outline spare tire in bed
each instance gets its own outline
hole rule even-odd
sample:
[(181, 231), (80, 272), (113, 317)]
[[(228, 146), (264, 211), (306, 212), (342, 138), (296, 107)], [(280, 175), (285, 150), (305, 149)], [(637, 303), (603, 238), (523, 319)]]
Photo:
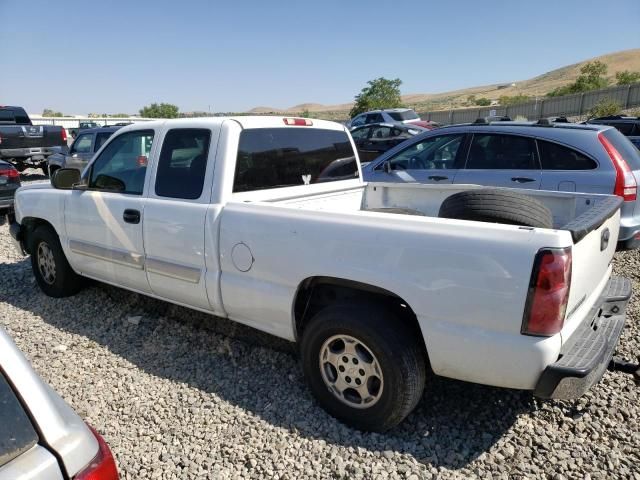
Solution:
[(500, 189), (479, 189), (460, 192), (445, 199), (441, 205), (438, 216), (442, 218), (468, 220), (543, 228), (553, 228), (553, 219), (551, 211), (543, 204), (531, 197), (522, 194)]

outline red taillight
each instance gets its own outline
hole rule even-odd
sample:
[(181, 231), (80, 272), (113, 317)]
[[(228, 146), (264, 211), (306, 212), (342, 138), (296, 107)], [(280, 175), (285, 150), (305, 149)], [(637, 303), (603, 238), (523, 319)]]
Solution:
[(285, 125), (300, 126), (312, 126), (313, 124), (312, 120), (303, 118), (283, 118)]
[(88, 466), (75, 476), (73, 480), (119, 480), (116, 464), (112, 454), (107, 444), (101, 436), (93, 427), (89, 426), (89, 427), (97, 440), (99, 445), (99, 449), (97, 454)]
[(65, 142), (67, 142), (67, 133), (65, 128), (63, 127), (62, 126), (61, 134), (62, 140)]
[(551, 336), (559, 332), (563, 327), (569, 294), (571, 278), (571, 269), (572, 257), (570, 248), (564, 249), (544, 249), (539, 251), (534, 262), (525, 309), (521, 333), (529, 335), (546, 336)]
[(0, 169), (0, 176), (2, 176), (6, 177), (10, 179), (16, 179), (20, 177), (19, 173), (16, 169), (12, 168), (8, 169)]
[(632, 171), (627, 163), (618, 151), (608, 139), (600, 131), (598, 138), (612, 161), (616, 172), (616, 178), (614, 190), (614, 194), (623, 198), (624, 201), (635, 201), (637, 197), (637, 183)]

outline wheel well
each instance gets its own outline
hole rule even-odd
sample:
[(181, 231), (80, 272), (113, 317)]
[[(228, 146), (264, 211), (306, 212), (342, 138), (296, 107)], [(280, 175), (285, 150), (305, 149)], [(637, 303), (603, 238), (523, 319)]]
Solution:
[(299, 286), (294, 305), (295, 330), (296, 338), (300, 339), (305, 328), (311, 318), (325, 306), (340, 301), (364, 300), (384, 304), (389, 307), (404, 321), (408, 324), (420, 340), (426, 356), (426, 348), (423, 337), (416, 315), (406, 301), (394, 293), (382, 288), (355, 281), (331, 277), (311, 277), (303, 281)]
[(29, 250), (30, 246), (29, 237), (37, 228), (41, 226), (45, 226), (49, 228), (58, 235), (56, 230), (51, 223), (43, 219), (38, 218), (34, 217), (24, 217), (21, 221), (21, 225), (23, 229), (22, 236), (22, 240), (23, 246), (27, 252), (27, 253), (32, 254)]

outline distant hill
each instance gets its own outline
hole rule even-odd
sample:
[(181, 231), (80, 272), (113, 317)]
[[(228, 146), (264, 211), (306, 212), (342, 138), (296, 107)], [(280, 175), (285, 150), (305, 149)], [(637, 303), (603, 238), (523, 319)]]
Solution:
[[(403, 102), (408, 106), (420, 111), (439, 110), (466, 106), (467, 96), (485, 97), (495, 101), (502, 95), (511, 96), (516, 95), (543, 96), (555, 88), (574, 82), (580, 73), (580, 69), (585, 63), (598, 60), (608, 65), (608, 76), (614, 81), (616, 72), (627, 70), (640, 72), (640, 48), (617, 52), (596, 57), (574, 64), (559, 68), (527, 80), (511, 80), (496, 84), (473, 87), (459, 90), (431, 94), (425, 93), (408, 94), (402, 96)], [(334, 105), (326, 105), (315, 103), (305, 103), (284, 109), (263, 106), (252, 109), (248, 113), (300, 113), (307, 110), (319, 117), (334, 118), (346, 118), (353, 102)], [(515, 83), (515, 87), (510, 85)]]

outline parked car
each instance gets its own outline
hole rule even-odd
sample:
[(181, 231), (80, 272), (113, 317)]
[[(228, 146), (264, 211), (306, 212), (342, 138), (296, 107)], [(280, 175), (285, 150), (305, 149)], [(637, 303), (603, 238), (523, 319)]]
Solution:
[(627, 279), (609, 276), (619, 228), (621, 199), (613, 195), (496, 189), (465, 185), (363, 184), (349, 131), (339, 123), (300, 118), (250, 117), (158, 120), (124, 127), (113, 135), (80, 176), (77, 169), (60, 169), (49, 184), (29, 185), (18, 190), (10, 231), (20, 252), (28, 252), (36, 282), (47, 295), (59, 298), (77, 293), (87, 277), (246, 324), (299, 344), (304, 372), (314, 396), (325, 409), (343, 421), (360, 429), (384, 431), (399, 423), (419, 403), (430, 373), (488, 385), (531, 390), (542, 397), (575, 398), (599, 381), (622, 332), (631, 285)]
[(64, 152), (67, 148), (67, 136), (66, 131), (62, 126), (42, 125), (34, 126), (23, 108), (12, 106), (0, 106), (0, 160), (11, 162), (20, 173), (28, 167), (41, 168), (46, 174), (46, 160), (48, 156), (58, 152)]
[(422, 120), (414, 110), (406, 108), (395, 108), (393, 109), (375, 110), (363, 113), (346, 122), (347, 127), (351, 129), (364, 125), (380, 123), (403, 124), (411, 124), (428, 129), (432, 129), (438, 126), (436, 123)]
[(54, 390), (41, 380), (4, 330), (0, 329), (0, 480), (13, 480), (22, 479), (45, 480), (69, 479), (78, 480), (119, 480), (116, 463), (108, 446), (100, 434), (81, 419)]
[(89, 161), (93, 156), (102, 146), (111, 135), (121, 127), (119, 126), (110, 126), (83, 130), (75, 139), (68, 152), (51, 155), (48, 159), (48, 172), (51, 177), (59, 168), (75, 168), (81, 171), (85, 168)]
[(360, 161), (364, 164), (373, 160), (383, 153), (410, 138), (418, 134), (429, 130), (418, 126), (407, 124), (396, 124), (381, 123), (377, 124), (372, 124), (354, 128), (350, 131), (357, 149)]
[(421, 134), (383, 155), (363, 169), (364, 180), (375, 182), (403, 182), (473, 184), (502, 187), (615, 194), (623, 199), (619, 249), (630, 249), (640, 247), (640, 201), (637, 195), (637, 186), (640, 181), (640, 153), (617, 129), (604, 125), (582, 125), (546, 122), (519, 123), (500, 121), (499, 122), (456, 125)]
[(588, 124), (599, 124), (612, 126), (619, 130), (623, 135), (627, 136), (634, 145), (640, 149), (640, 117), (623, 116), (619, 115), (612, 115), (614, 116), (609, 116), (594, 118), (587, 121)]
[(77, 128), (75, 127), (69, 129), (70, 136), (75, 139), (80, 132), (85, 130), (97, 128), (101, 127), (101, 125), (94, 121), (79, 121), (79, 124)]
[(10, 163), (0, 160), (0, 224), (2, 224), (6, 215), (13, 206), (15, 192), (21, 186), (20, 174)]

